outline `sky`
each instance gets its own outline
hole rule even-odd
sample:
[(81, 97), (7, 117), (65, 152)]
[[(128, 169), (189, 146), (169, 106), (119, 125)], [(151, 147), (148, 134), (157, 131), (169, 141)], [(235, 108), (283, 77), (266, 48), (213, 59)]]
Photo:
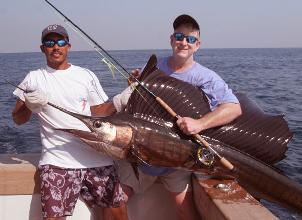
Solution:
[[(302, 47), (302, 0), (252, 0), (248, 1), (240, 0), (188, 0), (184, 1), (176, 0), (83, 0), (48, 0), (53, 4), (104, 48), (108, 50), (164, 49), (170, 49), (169, 36), (173, 32), (172, 23), (177, 16), (184, 13), (193, 16), (198, 22), (201, 28), (202, 48), (269, 48)], [(92, 50), (92, 48), (71, 29), (55, 11), (42, 0), (1, 0), (0, 9), (0, 28), (1, 34), (0, 53), (25, 52), (34, 52), (39, 51), (41, 32), (48, 24), (60, 24), (65, 26), (69, 33), (73, 51)]]

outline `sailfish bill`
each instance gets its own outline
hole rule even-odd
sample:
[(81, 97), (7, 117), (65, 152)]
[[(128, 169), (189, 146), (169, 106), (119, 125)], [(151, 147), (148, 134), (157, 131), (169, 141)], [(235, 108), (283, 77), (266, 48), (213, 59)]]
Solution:
[[(78, 137), (94, 149), (101, 153), (120, 159), (125, 159), (133, 162), (188, 170), (206, 174), (229, 173), (217, 160), (209, 167), (200, 162), (198, 153), (201, 146), (193, 141), (190, 137), (182, 134), (175, 124), (175, 119), (165, 112), (143, 89), (138, 86), (136, 91), (131, 95), (125, 112), (106, 117), (90, 117), (77, 114), (53, 105), (60, 110), (79, 119), (89, 128), (90, 132), (71, 129), (58, 129), (72, 134)], [(231, 174), (239, 183), (243, 187), (258, 197), (274, 202), (300, 213), (302, 209), (302, 186), (277, 171), (271, 165), (284, 158), (288, 143), (292, 136), (285, 121), (282, 116), (268, 116), (244, 95), (238, 95), (243, 111), (243, 115), (227, 125), (206, 131), (201, 134), (214, 150), (229, 160), (236, 168)], [(189, 84), (167, 76), (159, 71), (156, 67), (156, 58), (152, 56), (140, 79), (143, 84), (155, 94), (160, 97), (166, 102), (180, 115), (198, 118), (210, 111), (205, 96), (197, 89)], [(148, 107), (151, 102), (152, 108)]]

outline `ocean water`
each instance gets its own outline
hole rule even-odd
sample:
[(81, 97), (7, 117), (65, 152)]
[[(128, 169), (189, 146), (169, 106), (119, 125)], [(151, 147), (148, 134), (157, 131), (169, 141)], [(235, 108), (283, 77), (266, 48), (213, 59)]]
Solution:
[[(302, 184), (302, 85), (302, 48), (293, 48), (287, 49), (200, 49), (196, 56), (196, 60), (205, 66), (217, 72), (229, 85), (236, 92), (244, 92), (260, 106), (266, 113), (274, 115), (280, 114), (284, 115), (294, 136), (289, 145), (286, 158), (277, 164), (277, 167), (282, 170), (292, 179)], [(0, 54), (0, 154), (8, 153), (12, 154), (40, 152), (41, 147), (40, 144), (39, 129), (37, 120), (34, 116), (31, 121), (21, 126), (17, 126), (12, 122), (11, 113), (16, 100), (12, 93), (15, 88), (5, 83), (6, 79), (16, 84), (20, 83), (28, 72), (45, 65), (45, 57), (40, 53), (22, 53)], [(106, 65), (101, 62), (101, 59), (97, 53), (90, 51), (88, 52), (71, 52), (69, 59), (71, 63), (85, 67), (95, 72), (108, 96), (112, 98), (116, 94), (124, 89), (127, 84), (125, 79), (116, 73), (115, 77), (112, 76)], [(137, 51), (114, 51), (108, 52), (128, 70), (142, 67), (152, 53), (158, 56), (165, 56), (170, 54), (170, 50), (141, 50)], [(302, 219), (302, 217), (279, 206), (278, 206), (265, 201), (262, 203), (281, 219)]]

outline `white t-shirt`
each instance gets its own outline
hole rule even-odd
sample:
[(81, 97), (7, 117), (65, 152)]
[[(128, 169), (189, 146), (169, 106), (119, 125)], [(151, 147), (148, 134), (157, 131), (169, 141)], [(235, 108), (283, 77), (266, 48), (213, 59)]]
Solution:
[[(108, 98), (94, 73), (86, 69), (77, 66), (71, 65), (67, 70), (56, 70), (49, 67), (42, 68), (35, 71), (29, 72), (23, 81), (19, 86), (24, 89), (29, 90), (40, 89), (49, 95), (49, 102), (73, 112), (85, 115), (91, 115), (90, 106), (98, 105), (104, 103)], [(40, 130), (42, 145), (42, 152), (39, 165), (49, 164), (66, 168), (87, 168), (105, 166), (113, 164), (112, 159), (97, 152), (89, 146), (84, 143), (78, 138), (66, 132), (55, 130), (57, 128), (75, 129), (89, 131), (89, 129), (79, 120), (48, 105), (38, 115), (41, 127)], [(24, 101), (23, 91), (16, 89), (14, 94)]]

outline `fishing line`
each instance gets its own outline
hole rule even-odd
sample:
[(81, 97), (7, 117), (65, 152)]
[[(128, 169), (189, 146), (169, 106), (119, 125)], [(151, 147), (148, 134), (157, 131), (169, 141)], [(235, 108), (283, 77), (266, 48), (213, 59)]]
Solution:
[[(105, 50), (87, 34), (80, 28), (75, 24), (59, 10), (47, 0), (44, 1), (53, 8), (60, 16), (64, 18), (64, 22), (66, 23), (81, 36), (83, 36), (86, 41), (101, 55), (106, 62), (105, 62), (109, 67), (110, 68), (114, 68), (115, 69), (124, 76), (124, 74), (128, 74), (130, 76), (134, 76), (130, 73), (117, 61)], [(195, 135), (192, 135), (195, 139), (196, 140), (200, 142), (207, 148), (213, 152), (219, 159), (222, 164), (228, 169), (232, 171), (234, 167), (228, 160), (221, 156), (218, 152), (214, 150), (206, 140), (198, 134), (193, 134)], [(136, 82), (145, 90), (171, 115), (176, 118), (179, 118), (180, 116), (176, 114), (174, 110), (164, 101), (159, 97), (157, 96), (152, 92), (137, 79), (138, 78), (133, 77)]]
[(103, 59), (102, 60), (109, 68), (110, 69), (115, 68), (123, 77), (128, 78), (126, 74), (131, 77), (140, 85), (151, 95), (155, 98), (156, 96), (147, 88), (136, 78), (130, 73), (115, 59), (104, 49), (95, 41), (85, 32), (79, 27), (74, 23), (65, 15), (58, 9), (52, 4), (47, 0), (43, 0), (53, 8), (60, 17), (63, 17), (63, 21), (66, 23), (77, 33), (91, 46), (101, 55)]
[[(145, 90), (154, 98), (156, 98), (156, 96), (136, 78), (130, 73), (115, 59), (103, 48), (85, 32), (77, 25), (73, 22), (57, 8), (47, 0), (45, 0), (46, 3), (52, 7), (55, 11), (57, 15), (62, 18), (65, 23), (81, 37), (96, 51), (102, 56), (102, 60), (108, 67), (111, 71), (114, 76), (114, 71), (112, 70), (116, 70), (127, 80), (130, 76), (131, 77)], [(143, 99), (152, 109), (157, 115), (159, 118), (159, 113), (157, 112), (153, 106), (151, 106), (138, 90), (135, 87), (135, 89)]]
[(8, 84), (9, 84), (21, 90), (26, 93), (29, 92), (27, 90), (20, 87), (9, 81), (5, 79), (7, 85)]
[(91, 72), (92, 71), (90, 71), (87, 69), (83, 68), (84, 70), (88, 72), (92, 79), (91, 83), (98, 95), (100, 99), (104, 102), (105, 102), (105, 101), (100, 93), (100, 92), (96, 84), (96, 81), (94, 77)]
[[(114, 77), (114, 70), (116, 70), (127, 80), (130, 76), (131, 77), (140, 85), (141, 85), (143, 89), (147, 91), (152, 97), (156, 98), (156, 96), (136, 78), (130, 73), (115, 59), (104, 49), (85, 32), (77, 25), (71, 21), (71, 20), (52, 4), (47, 0), (45, 0), (46, 3), (52, 7), (55, 11), (57, 15), (62, 18), (65, 23), (81, 37), (96, 51), (102, 56), (102, 60), (108, 67), (111, 71)], [(150, 105), (147, 101), (135, 87), (136, 90), (147, 104), (150, 106)], [(159, 114), (156, 112), (154, 107), (151, 107), (156, 113), (159, 117)]]
[(131, 74), (115, 59), (104, 49), (87, 34), (79, 27), (75, 24), (57, 8), (47, 0), (44, 1), (49, 5), (55, 10), (56, 14), (63, 18), (63, 21), (67, 24), (77, 33), (95, 50), (103, 57), (102, 61), (108, 66), (111, 71), (113, 71), (112, 73), (114, 76), (114, 70), (117, 70), (123, 77), (128, 78), (127, 75), (131, 76)]

